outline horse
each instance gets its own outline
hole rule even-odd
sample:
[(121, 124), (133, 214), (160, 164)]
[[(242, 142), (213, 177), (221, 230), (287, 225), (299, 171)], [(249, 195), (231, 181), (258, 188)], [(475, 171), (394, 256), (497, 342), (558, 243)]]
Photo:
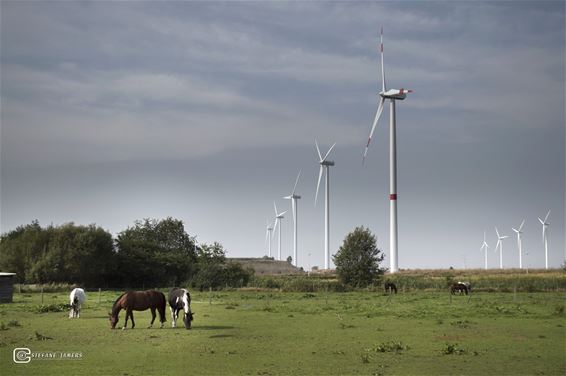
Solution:
[(465, 295), (468, 295), (471, 290), (471, 285), (467, 282), (457, 282), (453, 283), (450, 289), (451, 294), (453, 294), (453, 295), (457, 293), (461, 294), (465, 293)]
[(396, 285), (392, 282), (390, 281), (386, 281), (384, 285), (385, 291), (385, 292), (390, 294), (393, 293), (397, 294), (397, 289)]
[(80, 318), (80, 314), (81, 306), (86, 300), (86, 294), (82, 288), (76, 288), (71, 291), (69, 298), (70, 298), (70, 307), (69, 318)]
[(171, 312), (172, 322), (172, 328), (176, 328), (176, 323), (178, 316), (180, 310), (184, 310), (184, 314), (183, 321), (186, 329), (191, 329), (191, 323), (193, 320), (193, 313), (190, 306), (191, 298), (189, 293), (186, 289), (176, 288), (171, 289), (169, 293), (169, 299), (168, 299)]
[(125, 309), (126, 313), (125, 322), (122, 330), (126, 329), (128, 320), (128, 318), (131, 318), (132, 324), (132, 330), (135, 326), (133, 314), (133, 310), (140, 311), (151, 309), (152, 319), (148, 328), (152, 328), (156, 316), (155, 311), (158, 310), (162, 329), (166, 320), (165, 315), (166, 299), (163, 293), (153, 290), (149, 290), (147, 291), (129, 291), (124, 293), (117, 298), (113, 305), (111, 313), (108, 313), (111, 329), (115, 328), (119, 320), (119, 313), (121, 309)]

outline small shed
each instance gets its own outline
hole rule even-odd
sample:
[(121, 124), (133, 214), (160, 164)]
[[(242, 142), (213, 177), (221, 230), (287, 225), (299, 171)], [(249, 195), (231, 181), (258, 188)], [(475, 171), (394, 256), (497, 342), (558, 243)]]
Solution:
[(13, 300), (13, 284), (14, 276), (17, 274), (15, 273), (0, 272), (0, 303), (11, 303)]

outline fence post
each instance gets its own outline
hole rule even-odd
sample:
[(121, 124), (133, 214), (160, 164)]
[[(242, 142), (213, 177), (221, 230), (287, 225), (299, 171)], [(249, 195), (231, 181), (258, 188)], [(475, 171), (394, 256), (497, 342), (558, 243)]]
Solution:
[(212, 303), (212, 288), (210, 285), (209, 290), (209, 305), (213, 304)]
[(101, 288), (99, 288), (98, 291), (98, 304), (100, 304), (101, 300)]
[(44, 291), (43, 284), (41, 284), (41, 302), (42, 306), (44, 302)]

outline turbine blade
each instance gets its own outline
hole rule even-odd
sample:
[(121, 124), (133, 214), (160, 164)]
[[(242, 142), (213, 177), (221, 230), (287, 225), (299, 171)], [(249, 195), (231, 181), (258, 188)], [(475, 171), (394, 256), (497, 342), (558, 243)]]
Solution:
[(519, 230), (517, 230), (514, 228), (512, 228), (513, 231), (517, 233), (519, 233)]
[(269, 234), (269, 230), (266, 230), (265, 240), (264, 243), (267, 243), (268, 238)]
[(380, 45), (381, 65), (381, 69), (382, 87), (382, 91), (385, 92), (386, 90), (385, 76), (384, 69), (384, 56), (383, 37), (383, 26), (381, 29), (380, 41)]
[(277, 208), (274, 200), (274, 206), (275, 214), (276, 218), (278, 214)]
[(317, 198), (319, 190), (320, 182), (322, 177), (323, 171), (323, 166), (321, 165), (319, 170), (319, 174), (318, 179), (316, 192), (315, 197), (315, 206), (317, 202)]
[(319, 158), (319, 162), (322, 162), (323, 161), (320, 151), (316, 138), (315, 140), (315, 144)]
[(540, 223), (544, 226), (545, 222), (539, 217), (538, 219)]
[(368, 139), (364, 152), (363, 157), (363, 162), (364, 162), (370, 145), (373, 134), (383, 111), (385, 98), (381, 97), (378, 108)]
[(276, 231), (279, 220), (279, 219), (276, 218), (275, 221), (274, 230), (273, 228), (272, 239), (275, 235)]
[(283, 211), (285, 212), (279, 213), (279, 217), (280, 215), (282, 217), (285, 213), (286, 215), (287, 211)]
[(292, 193), (293, 196), (295, 193), (296, 188), (301, 174), (301, 170), (300, 170), (296, 179), (296, 180)]
[(498, 231), (497, 227), (495, 227), (496, 235), (497, 233), (498, 238), (500, 238), (500, 235)]
[(329, 155), (333, 148), (335, 147), (336, 143), (334, 143), (330, 148), (323, 159), (324, 162)]
[(519, 231), (521, 231), (525, 222), (524, 218), (523, 221), (522, 221), (520, 226), (519, 227)]
[(546, 222), (551, 211), (552, 210), (549, 210), (546, 215), (544, 220), (545, 224)]

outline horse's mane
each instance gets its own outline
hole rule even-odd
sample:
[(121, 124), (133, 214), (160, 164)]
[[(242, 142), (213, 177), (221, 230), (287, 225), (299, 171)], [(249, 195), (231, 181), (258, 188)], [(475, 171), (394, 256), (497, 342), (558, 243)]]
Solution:
[(126, 292), (122, 294), (115, 300), (115, 302), (113, 304), (112, 309), (112, 313), (114, 313), (116, 305), (121, 298), (128, 293)]

